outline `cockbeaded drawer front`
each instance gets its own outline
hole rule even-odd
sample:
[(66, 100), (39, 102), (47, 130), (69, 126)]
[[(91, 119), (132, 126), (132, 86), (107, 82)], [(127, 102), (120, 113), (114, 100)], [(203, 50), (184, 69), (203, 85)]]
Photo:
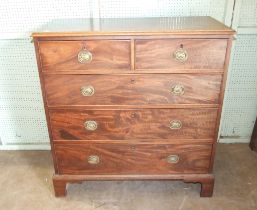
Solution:
[(138, 75), (135, 74), (131, 75), (45, 75), (45, 87), (48, 106), (54, 106), (67, 105), (71, 106), (76, 105), (152, 105), (158, 105), (162, 104), (166, 105), (173, 104), (219, 104), (219, 94), (221, 85), (222, 75), (213, 75), (173, 74), (142, 74)]
[(136, 69), (142, 70), (153, 69), (216, 69), (224, 69), (226, 51), (227, 47), (227, 39), (158, 39), (149, 40), (145, 40), (136, 40), (135, 45), (135, 63)]
[(83, 70), (88, 71), (86, 70), (113, 69), (130, 69), (130, 40), (88, 40), (86, 41), (43, 41), (39, 42), (39, 53), (41, 61), (43, 71), (54, 71)]
[(214, 138), (217, 115), (217, 109), (135, 109), (131, 110), (50, 110), (50, 119), (52, 130), (52, 135), (54, 140), (113, 140), (136, 139), (193, 139), (212, 139)]
[(131, 144), (124, 143), (118, 144), (113, 143), (105, 144), (76, 144), (68, 143), (66, 144), (55, 144), (55, 154), (57, 159), (59, 172), (61, 174), (85, 174), (89, 175), (96, 174), (156, 174), (185, 173), (207, 173), (209, 168), (211, 150), (213, 145), (208, 144), (204, 145), (192, 144)]

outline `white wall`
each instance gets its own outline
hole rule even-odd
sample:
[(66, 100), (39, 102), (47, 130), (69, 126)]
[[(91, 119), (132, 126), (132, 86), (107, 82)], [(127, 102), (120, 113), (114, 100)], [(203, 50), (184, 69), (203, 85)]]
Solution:
[(231, 63), (229, 71), (228, 83), (225, 96), (225, 101), (222, 118), (220, 131), (221, 137), (221, 142), (249, 142), (257, 114), (257, 0), (237, 0), (235, 6), (234, 15), (232, 25), (237, 31), (236, 39), (232, 53)]

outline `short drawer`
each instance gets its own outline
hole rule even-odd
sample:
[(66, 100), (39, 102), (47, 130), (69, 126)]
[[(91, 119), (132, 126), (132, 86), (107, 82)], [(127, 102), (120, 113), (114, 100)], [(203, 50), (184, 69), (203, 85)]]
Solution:
[(93, 70), (106, 69), (104, 70), (113, 69), (130, 69), (130, 41), (124, 40), (91, 40), (87, 41), (43, 41), (39, 42), (39, 53), (41, 62), (42, 70), (45, 71), (56, 71), (79, 70)]
[(217, 109), (205, 109), (144, 109), (122, 110), (49, 110), (52, 132), (53, 140), (115, 140), (138, 139), (213, 139), (214, 137), (217, 114)]
[(136, 40), (135, 45), (135, 65), (136, 69), (140, 70), (155, 69), (223, 69), (224, 67), (227, 44), (227, 39), (163, 39), (161, 40)]
[(163, 74), (150, 75), (56, 75), (45, 75), (45, 85), (47, 102), (49, 106), (68, 105), (127, 105), (170, 104), (218, 104), (222, 75), (199, 75), (171, 74), (167, 75)]
[(114, 143), (106, 144), (72, 144), (54, 144), (54, 152), (57, 159), (58, 169), (60, 174), (138, 174), (156, 174), (179, 173), (207, 173), (209, 169), (211, 151), (212, 149), (212, 145), (195, 145), (181, 144), (177, 145), (173, 144), (113, 144)]

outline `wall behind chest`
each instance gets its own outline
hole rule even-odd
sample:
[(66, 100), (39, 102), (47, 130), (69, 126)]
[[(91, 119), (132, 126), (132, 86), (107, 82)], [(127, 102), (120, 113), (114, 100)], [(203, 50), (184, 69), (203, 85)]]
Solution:
[[(29, 36), (31, 32), (39, 30), (47, 26), (54, 19), (73, 18), (104, 17), (130, 17), (161, 16), (211, 16), (229, 25), (232, 19), (234, 0), (153, 0), (131, 1), (105, 0), (93, 1), (95, 0), (45, 0), (41, 1), (23, 0), (11, 0), (1, 3), (0, 12), (1, 16), (0, 21), (0, 121), (0, 148), (5, 149), (36, 149), (44, 149), (49, 148), (49, 142), (42, 100), (33, 44), (30, 40)], [(229, 84), (227, 91), (221, 131), (221, 136), (233, 138), (236, 136), (243, 137), (243, 140), (249, 138), (251, 131), (253, 118), (252, 115), (256, 114), (256, 100), (250, 96), (252, 93), (247, 85), (251, 86), (253, 91), (255, 83), (246, 82), (244, 88), (245, 92), (238, 92), (239, 87), (243, 85), (244, 81), (253, 80), (252, 74), (254, 74), (250, 63), (252, 63), (256, 52), (254, 46), (257, 45), (256, 41), (247, 42), (255, 35), (239, 36), (235, 48), (230, 71)], [(246, 15), (238, 16), (238, 21), (241, 25), (256, 24), (252, 17), (255, 13), (248, 13), (247, 20), (243, 19)], [(240, 82), (235, 82), (242, 72), (242, 67), (249, 77), (240, 79)], [(251, 107), (242, 103), (246, 99), (242, 95), (249, 94)], [(249, 53), (252, 55), (246, 60), (244, 54)], [(244, 118), (240, 117), (239, 113), (244, 113)], [(246, 48), (244, 44), (252, 46)], [(252, 4), (254, 5), (256, 1), (252, 0)], [(239, 107), (240, 101), (243, 106)], [(236, 123), (239, 119), (241, 123)], [(249, 10), (242, 7), (245, 11)], [(252, 10), (253, 6), (248, 8)], [(234, 115), (230, 115), (233, 111)], [(229, 124), (232, 120), (233, 124)]]
[(74, 18), (90, 18), (93, 8), (92, 0), (78, 0), (74, 1), (62, 0), (45, 0), (41, 1), (27, 0), (9, 0), (1, 3), (0, 12), (0, 94), (0, 137), (2, 146), (0, 148), (5, 149), (49, 149), (49, 140), (39, 80), (33, 43), (31, 41), (30, 36), (31, 32), (46, 27), (53, 19)]
[(256, 64), (257, 58), (257, 0), (237, 0), (235, 6), (234, 15), (232, 24), (233, 28), (237, 30), (236, 40), (234, 44), (234, 48), (232, 51), (232, 56), (230, 64), (229, 74), (226, 91), (220, 133), (222, 142), (249, 142), (250, 138), (256, 118), (257, 112), (257, 68)]

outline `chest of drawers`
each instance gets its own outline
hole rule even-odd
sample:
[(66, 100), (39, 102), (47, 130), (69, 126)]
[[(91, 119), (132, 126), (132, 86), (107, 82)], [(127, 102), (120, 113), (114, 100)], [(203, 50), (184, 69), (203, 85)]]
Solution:
[(144, 18), (122, 19), (89, 19), (73, 21), (74, 25), (65, 28), (65, 21), (53, 23), (45, 28), (48, 32), (41, 31), (33, 34), (48, 126), (55, 170), (53, 181), (56, 196), (64, 196), (66, 192), (66, 184), (90, 180), (181, 180), (185, 182), (201, 183), (201, 196), (211, 196), (213, 191), (214, 177), (212, 173), (217, 135), (218, 131), (230, 51), (234, 31), (213, 19), (209, 17), (181, 17), (179, 18)]

